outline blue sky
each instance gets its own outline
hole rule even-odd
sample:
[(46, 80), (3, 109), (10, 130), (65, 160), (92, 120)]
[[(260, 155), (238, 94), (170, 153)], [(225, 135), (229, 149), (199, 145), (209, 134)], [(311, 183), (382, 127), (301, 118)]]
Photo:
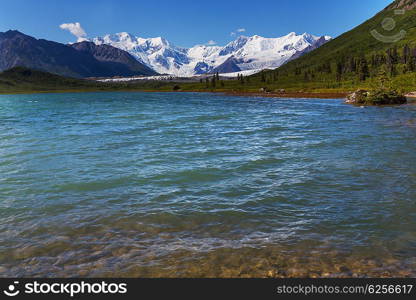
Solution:
[[(327, 0), (261, 0), (253, 1), (217, 0), (203, 1), (193, 0), (159, 1), (117, 0), (1, 0), (0, 11), (0, 31), (16, 29), (33, 36), (66, 43), (75, 41), (76, 37), (58, 27), (63, 23), (79, 22), (89, 38), (110, 33), (126, 31), (144, 37), (153, 37), (162, 36), (179, 46), (192, 46), (196, 44), (204, 44), (212, 40), (222, 46), (234, 38), (231, 33), (272, 37), (281, 36), (293, 31), (299, 33), (307, 32), (317, 35), (330, 35), (334, 37), (354, 27), (369, 18), (389, 4), (393, 0), (349, 0), (345, 1)], [(238, 28), (241, 32), (237, 33)]]

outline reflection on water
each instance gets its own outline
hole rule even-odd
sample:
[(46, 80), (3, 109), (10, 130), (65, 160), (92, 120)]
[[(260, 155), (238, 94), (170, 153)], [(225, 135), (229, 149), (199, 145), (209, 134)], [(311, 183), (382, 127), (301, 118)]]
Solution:
[(87, 93), (83, 94), (19, 95), (0, 97), (0, 276), (25, 276), (214, 277), (349, 277), (353, 276), (416, 277), (416, 163), (415, 127), (416, 105), (363, 109), (342, 104), (341, 100), (324, 100), (243, 98), (202, 94)]

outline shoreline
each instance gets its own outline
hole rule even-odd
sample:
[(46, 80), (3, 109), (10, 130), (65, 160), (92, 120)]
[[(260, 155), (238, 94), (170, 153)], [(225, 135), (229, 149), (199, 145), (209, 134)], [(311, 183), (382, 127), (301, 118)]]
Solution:
[[(254, 92), (221, 91), (219, 91), (185, 90), (172, 91), (170, 90), (144, 90), (125, 89), (121, 90), (67, 90), (45, 91), (19, 91), (7, 93), (3, 92), (0, 92), (0, 96), (15, 95), (49, 94), (83, 93), (100, 93), (123, 92), (152, 93), (199, 93), (218, 94), (222, 94), (227, 96), (244, 97), (278, 98), (307, 99), (346, 99), (349, 93), (347, 92), (278, 92), (280, 93), (272, 92), (268, 93)], [(416, 94), (406, 94), (405, 96), (408, 100), (408, 102), (416, 102)]]
[(298, 98), (319, 99), (345, 99), (348, 93), (335, 92), (293, 92), (271, 93), (248, 92), (224, 92), (224, 94), (232, 96), (250, 96), (255, 97), (278, 98)]
[(132, 92), (155, 93), (205, 93), (222, 94), (230, 96), (251, 97), (278, 98), (296, 98), (319, 99), (344, 99), (349, 93), (335, 92), (293, 92), (271, 93), (249, 92), (223, 91), (211, 91), (191, 90), (187, 91), (149, 90), (132, 90), (126, 89), (124, 90), (67, 90), (45, 91), (20, 91), (5, 93), (7, 92), (0, 92), (0, 95), (18, 95), (45, 94), (51, 94), (58, 93), (56, 94), (73, 93), (90, 93), (101, 92), (105, 93), (110, 92)]

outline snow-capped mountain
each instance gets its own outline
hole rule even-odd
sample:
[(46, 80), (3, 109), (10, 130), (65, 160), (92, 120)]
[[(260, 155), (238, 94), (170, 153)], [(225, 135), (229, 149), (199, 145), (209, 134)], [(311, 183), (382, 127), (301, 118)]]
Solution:
[(161, 74), (171, 74), (177, 76), (190, 76), (213, 72), (228, 73), (252, 70), (260, 70), (268, 68), (277, 68), (291, 59), (313, 50), (331, 39), (327, 36), (318, 37), (307, 33), (299, 35), (293, 32), (285, 36), (276, 38), (266, 38), (256, 35), (250, 37), (242, 36), (223, 47), (217, 46), (198, 45), (191, 48), (177, 47), (161, 37), (155, 38), (140, 38), (124, 32), (91, 39), (97, 45), (107, 44), (129, 52), (139, 61)]

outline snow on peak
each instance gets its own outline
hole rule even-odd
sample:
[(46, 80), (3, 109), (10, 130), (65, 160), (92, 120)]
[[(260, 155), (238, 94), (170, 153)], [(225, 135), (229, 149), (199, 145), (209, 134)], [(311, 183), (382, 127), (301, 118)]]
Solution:
[(233, 60), (236, 68), (242, 71), (257, 70), (268, 68), (276, 68), (287, 62), (295, 55), (312, 48), (322, 37), (326, 41), (332, 39), (328, 36), (320, 37), (305, 33), (298, 36), (294, 31), (282, 37), (272, 38), (266, 38), (258, 35), (254, 35), (250, 37), (242, 36), (224, 46), (219, 46), (197, 45), (191, 48), (182, 48), (174, 45), (162, 37), (150, 38), (145, 38), (137, 37), (126, 32), (123, 32), (92, 39), (95, 44), (108, 44), (129, 52), (138, 60), (161, 74), (169, 74), (177, 76), (192, 76), (198, 74), (208, 73), (221, 67), (226, 61)]

